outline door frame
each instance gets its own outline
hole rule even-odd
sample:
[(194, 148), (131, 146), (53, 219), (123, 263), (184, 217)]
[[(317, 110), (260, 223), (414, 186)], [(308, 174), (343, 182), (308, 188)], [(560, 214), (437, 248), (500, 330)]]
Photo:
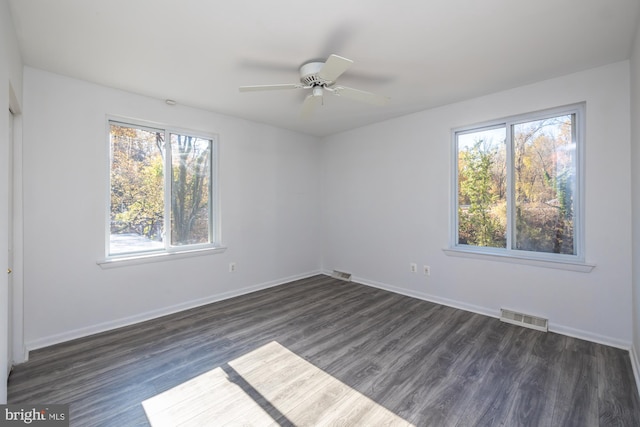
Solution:
[(12, 300), (8, 301), (11, 306), (12, 316), (10, 323), (12, 327), (11, 333), (12, 341), (9, 345), (12, 350), (12, 359), (14, 364), (22, 363), (28, 361), (28, 354), (24, 342), (24, 237), (23, 214), (23, 117), (21, 107), (10, 83), (9, 92), (10, 109), (13, 114), (13, 141), (11, 141), (13, 149), (13, 192), (13, 216), (12, 220), (13, 226), (13, 247)]
[[(1, 185), (6, 185), (6, 189), (2, 189), (2, 193), (6, 200), (0, 200), (0, 205), (5, 212), (0, 212), (1, 226), (7, 228), (0, 233), (6, 241), (7, 255), (2, 254), (0, 259), (7, 259), (6, 266), (3, 261), (1, 274), (7, 274), (6, 279), (0, 281), (2, 296), (7, 301), (2, 301), (2, 318), (0, 322), (0, 327), (5, 328), (0, 344), (2, 370), (6, 370), (7, 379), (0, 381), (0, 403), (7, 403), (7, 380), (13, 363), (26, 361), (27, 355), (24, 347), (23, 294), (23, 247), (22, 148), (22, 118), (19, 104), (11, 83), (9, 83), (9, 101), (8, 110), (5, 114), (7, 122), (3, 127), (5, 135), (0, 135), (1, 148), (6, 157), (6, 167), (7, 175), (0, 179)], [(3, 241), (2, 247), (6, 246)], [(7, 273), (3, 272), (6, 267)]]
[(14, 195), (13, 179), (14, 175), (13, 166), (14, 139), (13, 130), (14, 116), (13, 111), (9, 108), (8, 120), (7, 169), (8, 172), (7, 177), (7, 203), (8, 207), (7, 212), (7, 264), (8, 266), (6, 298), (7, 296), (7, 328), (6, 332), (7, 336), (7, 348), (5, 352), (6, 362), (6, 379), (8, 380), (13, 364), (13, 311), (12, 307), (13, 291), (13, 269), (15, 268), (13, 263), (14, 239), (14, 222), (13, 224), (14, 212), (13, 208), (14, 200)]

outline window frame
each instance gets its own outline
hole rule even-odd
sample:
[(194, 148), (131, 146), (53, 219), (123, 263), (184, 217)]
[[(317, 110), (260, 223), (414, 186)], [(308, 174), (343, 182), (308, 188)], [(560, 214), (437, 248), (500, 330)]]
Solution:
[[(507, 261), (580, 271), (591, 271), (593, 266), (585, 262), (584, 222), (585, 200), (584, 192), (585, 170), (585, 154), (586, 102), (521, 114), (452, 129), (451, 133), (452, 143), (452, 175), (450, 245), (445, 251), (448, 255)], [(514, 125), (573, 113), (575, 120), (574, 126), (576, 149), (576, 188), (574, 196), (574, 232), (575, 254), (563, 254), (529, 251), (515, 248), (515, 195), (514, 180), (515, 175), (512, 131)], [(483, 247), (459, 243), (459, 206), (458, 135), (504, 127), (506, 135), (507, 171), (507, 225), (506, 234), (507, 242), (505, 248)]]
[[(117, 266), (161, 261), (167, 259), (175, 259), (224, 252), (227, 248), (221, 244), (221, 231), (219, 189), (219, 138), (218, 134), (125, 117), (106, 115), (106, 142), (107, 160), (106, 164), (105, 229), (104, 259), (97, 260), (97, 264), (104, 268)], [(133, 252), (111, 253), (111, 149), (110, 130), (111, 124), (164, 133), (165, 155), (163, 166), (164, 228), (164, 248), (159, 248)], [(172, 245), (171, 240), (172, 227), (171, 220), (172, 180), (172, 158), (171, 135), (180, 135), (198, 138), (210, 141), (209, 164), (210, 162), (209, 187), (209, 222), (208, 226), (209, 242), (184, 245)]]

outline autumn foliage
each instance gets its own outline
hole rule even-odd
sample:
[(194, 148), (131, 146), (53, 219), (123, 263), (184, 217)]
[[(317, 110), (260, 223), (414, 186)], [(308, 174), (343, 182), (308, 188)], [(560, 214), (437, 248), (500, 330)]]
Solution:
[(575, 142), (573, 136), (574, 115), (567, 115), (541, 120), (531, 121), (514, 125), (510, 128), (511, 141), (507, 141), (505, 128), (467, 133), (458, 138), (458, 244), (494, 247), (506, 247), (509, 220), (513, 229), (512, 249), (563, 254), (575, 254), (574, 221), (576, 178)]
[[(111, 176), (110, 231), (112, 235), (131, 235), (140, 236), (151, 241), (161, 242), (165, 240), (167, 209), (171, 222), (171, 245), (208, 243), (210, 239), (209, 223), (210, 203), (211, 140), (171, 133), (169, 145), (165, 140), (165, 131), (124, 126), (112, 123), (110, 131), (111, 147)], [(169, 148), (171, 164), (169, 181), (170, 191), (166, 193), (165, 160)], [(170, 198), (169, 206), (165, 198), (168, 193)]]

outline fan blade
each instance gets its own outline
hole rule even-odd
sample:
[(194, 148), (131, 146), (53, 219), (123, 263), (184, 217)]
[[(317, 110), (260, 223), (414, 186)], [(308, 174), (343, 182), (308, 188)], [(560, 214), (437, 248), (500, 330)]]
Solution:
[(310, 94), (305, 99), (302, 107), (301, 116), (304, 120), (310, 118), (318, 106), (322, 104), (323, 98), (320, 94), (320, 96), (316, 95)]
[(353, 61), (343, 57), (333, 54), (332, 53), (326, 61), (322, 68), (318, 73), (318, 77), (325, 80), (335, 82), (337, 78), (353, 65)]
[(354, 100), (371, 104), (375, 105), (382, 106), (388, 103), (390, 99), (385, 96), (379, 95), (369, 92), (342, 86), (338, 86), (333, 88), (333, 93), (339, 96), (343, 96)]
[(278, 90), (294, 89), (304, 87), (300, 84), (276, 84), (272, 85), (263, 85), (243, 86), (239, 87), (239, 92), (255, 91)]

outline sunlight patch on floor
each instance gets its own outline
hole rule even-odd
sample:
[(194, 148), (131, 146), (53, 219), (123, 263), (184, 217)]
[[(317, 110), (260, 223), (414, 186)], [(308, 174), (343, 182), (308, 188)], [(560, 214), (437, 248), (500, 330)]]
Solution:
[(411, 426), (412, 424), (308, 362), (274, 341), (244, 355), (220, 367), (214, 369), (143, 402), (143, 406), (152, 427), (201, 426), (276, 426), (283, 421), (288, 421), (295, 425), (332, 426)]

